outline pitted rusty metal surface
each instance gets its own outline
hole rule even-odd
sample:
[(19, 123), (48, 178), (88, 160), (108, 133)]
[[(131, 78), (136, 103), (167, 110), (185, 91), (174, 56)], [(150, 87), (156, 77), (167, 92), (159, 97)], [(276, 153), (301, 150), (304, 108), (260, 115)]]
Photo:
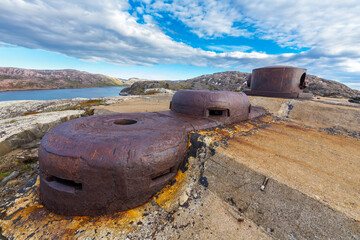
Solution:
[(112, 114), (94, 116), (72, 120), (53, 128), (43, 139), (39, 151), (40, 175), (40, 197), (45, 206), (56, 213), (66, 215), (99, 215), (126, 210), (141, 205), (162, 188), (175, 176), (186, 154), (188, 141), (188, 132), (242, 121), (264, 114), (264, 110), (251, 108), (248, 98), (244, 93), (199, 91), (191, 91), (181, 90), (174, 95), (170, 111), (153, 113)]
[(306, 69), (287, 66), (273, 66), (269, 67), (266, 67), (255, 69), (252, 72), (250, 79), (248, 79), (248, 86), (252, 89), (245, 93), (249, 95), (262, 96), (274, 97), (293, 98), (311, 98), (312, 94), (307, 93), (303, 93), (302, 89), (306, 88), (308, 84), (306, 80)]
[(243, 121), (248, 119), (250, 111), (250, 105), (249, 100), (244, 93), (216, 91), (203, 91), (189, 90), (187, 91), (178, 91), (174, 96), (171, 103), (171, 111), (197, 117), (201, 117), (209, 119), (213, 119), (223, 124), (228, 124)]

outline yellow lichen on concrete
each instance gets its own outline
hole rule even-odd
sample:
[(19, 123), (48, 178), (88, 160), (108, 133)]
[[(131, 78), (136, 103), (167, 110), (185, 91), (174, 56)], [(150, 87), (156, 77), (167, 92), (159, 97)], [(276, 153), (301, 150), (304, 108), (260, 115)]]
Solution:
[(208, 138), (209, 142), (218, 142), (225, 139), (230, 139), (236, 136), (254, 131), (255, 131), (260, 128), (269, 124), (275, 122), (275, 120), (272, 116), (268, 115), (263, 116), (258, 119), (246, 121), (239, 123), (226, 126), (221, 126), (213, 129), (195, 131), (204, 137)]
[[(174, 184), (170, 184), (163, 188), (159, 193), (155, 195), (154, 200), (158, 205), (166, 211), (170, 212), (171, 211), (179, 205), (179, 200), (182, 194), (186, 188), (187, 179), (186, 176), (186, 172), (181, 172), (183, 171), (179, 170), (173, 181)], [(192, 166), (193, 161), (194, 163), (194, 158), (190, 157), (188, 161), (190, 162), (186, 163), (187, 167)]]
[(3, 236), (10, 236), (15, 239), (25, 239), (30, 236), (33, 239), (44, 239), (56, 236), (60, 239), (72, 239), (76, 237), (81, 237), (92, 236), (95, 232), (101, 236), (105, 236), (100, 232), (112, 233), (125, 232), (129, 232), (135, 229), (134, 223), (141, 219), (146, 210), (152, 204), (148, 203), (138, 207), (127, 211), (101, 216), (93, 217), (83, 216), (81, 217), (77, 216), (73, 217), (58, 215), (47, 210), (39, 201), (38, 195), (39, 179), (29, 192), (27, 192), (22, 196), (18, 197), (11, 205), (2, 209), (2, 214), (6, 216), (0, 222)]
[[(40, 182), (38, 178), (35, 184), (29, 189), (25, 189), (23, 194), (18, 194), (16, 199), (13, 202), (2, 207), (1, 212), (4, 217), (0, 220), (0, 224), (2, 231), (2, 235), (16, 239), (25, 239), (29, 237), (33, 239), (44, 239), (56, 236), (61, 239), (86, 238), (90, 236), (107, 236), (107, 238), (120, 238), (133, 231), (138, 227), (137, 223), (142, 221), (143, 216), (152, 211), (157, 210), (158, 206), (165, 210), (170, 212), (179, 206), (179, 200), (187, 185), (187, 172), (183, 172), (179, 170), (173, 181), (142, 206), (122, 212), (101, 216), (94, 217), (82, 216), (64, 216), (55, 214), (49, 211), (40, 203), (39, 196), (39, 186)], [(194, 159), (190, 157), (187, 167), (192, 166)]]
[[(23, 195), (24, 194), (18, 194), (15, 196), (15, 200), (13, 200), (13, 202), (10, 206), (5, 205), (6, 207), (3, 206), (3, 210), (2, 208), (1, 211), (4, 215), (6, 209), (6, 215), (9, 216), (13, 214), (19, 210), (27, 207), (36, 205), (39, 201), (38, 196), (38, 190), (36, 189), (29, 189), (29, 191), (26, 191), (27, 189), (24, 190), (27, 192)], [(40, 180), (38, 177), (36, 180), (35, 186), (39, 186)]]

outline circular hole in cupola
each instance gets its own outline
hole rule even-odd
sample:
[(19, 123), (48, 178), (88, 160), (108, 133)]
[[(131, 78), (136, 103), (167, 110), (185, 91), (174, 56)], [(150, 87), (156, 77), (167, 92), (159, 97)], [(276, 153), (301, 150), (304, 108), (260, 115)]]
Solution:
[(136, 120), (128, 119), (118, 119), (114, 121), (114, 124), (119, 125), (129, 125), (137, 123), (137, 122)]

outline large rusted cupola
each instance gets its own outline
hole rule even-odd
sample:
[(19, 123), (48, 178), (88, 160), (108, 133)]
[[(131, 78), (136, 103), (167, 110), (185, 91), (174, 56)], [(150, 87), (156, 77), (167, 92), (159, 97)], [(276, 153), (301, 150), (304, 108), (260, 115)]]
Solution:
[(246, 91), (246, 95), (264, 96), (271, 97), (294, 98), (301, 98), (308, 99), (312, 97), (312, 94), (308, 93), (303, 93), (303, 89), (307, 87), (306, 74), (306, 69), (293, 67), (289, 66), (272, 66), (255, 69), (253, 70), (251, 76), (248, 80), (248, 85), (251, 89), (250, 91)]

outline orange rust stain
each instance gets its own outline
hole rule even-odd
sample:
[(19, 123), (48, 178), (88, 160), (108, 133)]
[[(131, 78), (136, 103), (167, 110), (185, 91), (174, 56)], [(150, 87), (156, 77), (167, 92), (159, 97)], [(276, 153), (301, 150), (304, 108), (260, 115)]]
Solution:
[(235, 141), (237, 143), (235, 144), (240, 144), (242, 147), (243, 148), (247, 147), (251, 149), (253, 151), (260, 151), (260, 152), (265, 150), (265, 149), (257, 145), (252, 143), (251, 141), (247, 141), (246, 138), (235, 138), (231, 141)]
[(312, 129), (304, 128), (304, 127), (292, 124), (285, 124), (285, 127), (290, 128), (297, 130), (305, 131), (309, 131)]

